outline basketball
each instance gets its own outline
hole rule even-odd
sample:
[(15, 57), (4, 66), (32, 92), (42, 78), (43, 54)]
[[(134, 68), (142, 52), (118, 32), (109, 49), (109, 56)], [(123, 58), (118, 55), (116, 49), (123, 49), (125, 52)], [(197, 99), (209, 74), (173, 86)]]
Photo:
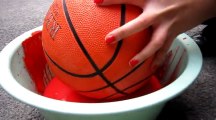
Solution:
[(47, 62), (51, 70), (56, 77), (64, 83), (80, 94), (85, 96), (102, 100), (108, 100), (127, 96), (128, 95), (143, 87), (148, 81), (152, 74), (149, 68), (153, 57), (150, 58), (139, 65), (134, 67), (129, 66), (129, 61), (146, 46), (150, 39), (150, 33), (148, 29), (144, 30), (114, 44), (106, 44), (105, 39), (106, 34), (132, 20), (141, 14), (142, 10), (134, 6), (126, 5), (113, 5), (104, 7), (100, 7), (94, 4), (93, 0), (54, 0), (45, 17), (43, 25), (42, 36), (42, 43)]

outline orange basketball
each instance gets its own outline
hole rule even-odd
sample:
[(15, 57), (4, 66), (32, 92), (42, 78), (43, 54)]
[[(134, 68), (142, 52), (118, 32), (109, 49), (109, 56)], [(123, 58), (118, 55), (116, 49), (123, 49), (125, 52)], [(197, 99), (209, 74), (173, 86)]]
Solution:
[(140, 65), (134, 68), (130, 67), (128, 63), (131, 58), (144, 48), (149, 41), (149, 32), (146, 30), (131, 36), (115, 44), (109, 45), (105, 43), (105, 35), (114, 29), (119, 27), (130, 21), (140, 15), (142, 10), (133, 6), (125, 5), (117, 5), (102, 7), (100, 7), (93, 3), (93, 0), (55, 0), (51, 6), (45, 18), (43, 26), (42, 37), (42, 41), (45, 55), (49, 66), (56, 77), (81, 94), (86, 96), (103, 100), (124, 97), (145, 85), (152, 73), (150, 72), (149, 67), (151, 62), (150, 58)]

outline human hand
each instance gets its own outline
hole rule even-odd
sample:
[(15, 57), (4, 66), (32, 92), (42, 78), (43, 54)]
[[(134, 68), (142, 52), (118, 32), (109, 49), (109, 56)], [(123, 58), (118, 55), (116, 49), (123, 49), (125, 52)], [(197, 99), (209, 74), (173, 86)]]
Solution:
[(208, 1), (200, 0), (94, 0), (95, 3), (99, 5), (123, 4), (129, 4), (137, 6), (143, 9), (142, 14), (135, 19), (116, 29), (115, 29), (106, 35), (105, 40), (108, 44), (114, 43), (135, 33), (147, 28), (151, 26), (153, 30), (152, 36), (150, 41), (147, 46), (136, 55), (129, 61), (129, 65), (133, 67), (137, 65), (149, 57), (156, 53), (154, 60), (151, 66), (153, 71), (160, 66), (163, 62), (166, 56), (166, 54), (174, 39), (177, 35), (190, 29), (201, 23), (206, 20), (216, 15), (216, 0), (206, 0)]

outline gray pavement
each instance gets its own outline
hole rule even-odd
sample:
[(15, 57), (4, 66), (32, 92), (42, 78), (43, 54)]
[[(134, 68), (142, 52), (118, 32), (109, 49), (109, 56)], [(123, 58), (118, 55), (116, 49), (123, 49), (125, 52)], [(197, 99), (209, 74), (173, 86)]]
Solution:
[[(165, 107), (159, 116), (158, 120), (216, 120), (216, 61), (216, 57), (204, 57), (204, 62), (202, 70), (195, 83), (191, 87), (178, 97), (170, 101)], [(48, 8), (52, 1), (53, 0), (0, 0), (0, 50), (4, 49), (4, 46), (16, 37), (25, 32), (38, 26), (42, 25), (43, 19)], [(32, 107), (22, 103), (16, 100), (9, 95), (0, 87), (0, 120), (42, 120), (44, 119), (41, 114), (38, 110)], [(196, 38), (200, 35), (200, 32), (203, 28), (203, 26), (199, 26), (187, 32), (191, 37)], [(5, 79), (1, 77), (2, 73), (0, 73), (0, 79)]]

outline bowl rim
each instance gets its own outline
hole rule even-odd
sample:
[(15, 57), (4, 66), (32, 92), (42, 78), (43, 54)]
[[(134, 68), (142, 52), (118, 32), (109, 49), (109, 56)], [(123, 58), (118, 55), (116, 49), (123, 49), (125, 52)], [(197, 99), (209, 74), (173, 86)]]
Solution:
[[(5, 91), (18, 100), (37, 108), (50, 111), (62, 113), (73, 114), (88, 114), (92, 115), (97, 114), (110, 114), (115, 113), (124, 112), (146, 108), (151, 107), (151, 106), (164, 103), (181, 93), (191, 85), (197, 77), (201, 70), (203, 61), (201, 53), (199, 48), (193, 40), (187, 35), (183, 33), (178, 36), (177, 37), (184, 46), (188, 54), (188, 62), (185, 69), (179, 77), (174, 81), (172, 83), (161, 89), (152, 93), (132, 99), (113, 102), (99, 103), (84, 103), (68, 102), (57, 100), (51, 99), (40, 95), (28, 90), (19, 84), (14, 78), (10, 69), (10, 65), (13, 55), (20, 46), (21, 48), (21, 44), (25, 39), (30, 37), (32, 32), (38, 31), (42, 30), (42, 26), (38, 27), (24, 33), (13, 40), (1, 51), (0, 56), (0, 73), (5, 73), (1, 75), (0, 84)], [(187, 41), (181, 42), (187, 37)]]

